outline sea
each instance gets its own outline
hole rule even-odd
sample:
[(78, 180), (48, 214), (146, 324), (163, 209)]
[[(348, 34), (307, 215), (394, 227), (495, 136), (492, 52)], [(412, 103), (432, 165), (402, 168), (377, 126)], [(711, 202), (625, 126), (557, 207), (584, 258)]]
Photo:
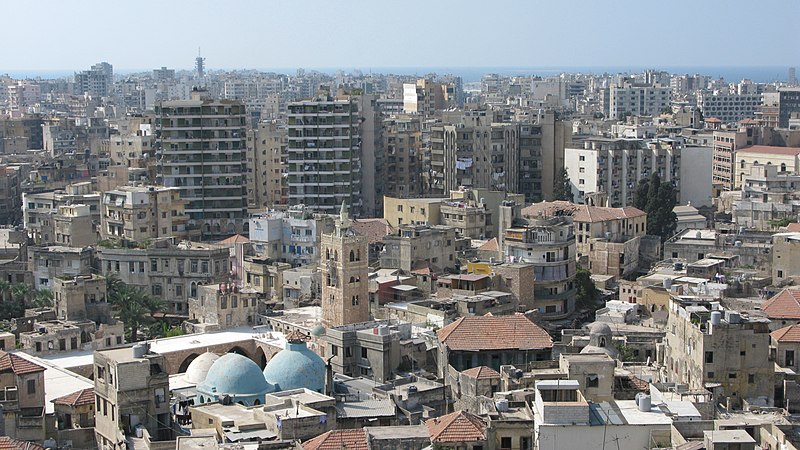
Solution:
[[(727, 80), (732, 82), (747, 79), (757, 82), (766, 83), (778, 81), (787, 81), (789, 66), (606, 66), (593, 66), (507, 67), (476, 67), (442, 66), (438, 67), (343, 67), (339, 68), (323, 67), (304, 67), (306, 71), (313, 70), (333, 75), (339, 71), (352, 73), (357, 70), (364, 73), (424, 76), (431, 74), (444, 75), (448, 74), (460, 76), (465, 83), (480, 81), (482, 76), (490, 73), (506, 76), (551, 76), (563, 73), (598, 74), (638, 73), (649, 69), (665, 71), (674, 74), (699, 74)], [(0, 75), (5, 74), (17, 79), (52, 79), (70, 77), (76, 72), (84, 69), (66, 70), (0, 70)], [(289, 74), (295, 74), (299, 68), (267, 68), (254, 69), (259, 71)], [(115, 69), (115, 73), (120, 75), (145, 72), (152, 69)], [(237, 69), (221, 68), (220, 70), (239, 70)], [(212, 72), (218, 69), (208, 68)]]

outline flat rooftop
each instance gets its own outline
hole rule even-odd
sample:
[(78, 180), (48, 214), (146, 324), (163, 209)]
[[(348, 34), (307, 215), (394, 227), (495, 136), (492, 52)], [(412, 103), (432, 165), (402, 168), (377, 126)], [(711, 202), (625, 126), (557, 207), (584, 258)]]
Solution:
[(67, 370), (52, 363), (44, 359), (19, 351), (15, 351), (14, 354), (45, 368), (44, 376), (45, 390), (45, 409), (47, 414), (54, 414), (54, 405), (51, 400), (79, 391), (83, 389), (94, 388), (94, 382), (84, 377)]

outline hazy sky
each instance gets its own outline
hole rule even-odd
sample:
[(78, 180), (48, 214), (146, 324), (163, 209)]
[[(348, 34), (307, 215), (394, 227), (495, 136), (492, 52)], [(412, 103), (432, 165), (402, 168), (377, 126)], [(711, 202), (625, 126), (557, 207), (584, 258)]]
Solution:
[(2, 2), (3, 43), (0, 47), (0, 74), (5, 70), (79, 70), (99, 61), (110, 61), (116, 69), (191, 68), (199, 46), (209, 69), (238, 68), (294, 68), (447, 67), (704, 66), (800, 66), (800, 0), (571, 0), (529, 1), (477, 0), (442, 1), (336, 0), (320, 1), (298, 0), (189, 0), (104, 0), (14, 0)]

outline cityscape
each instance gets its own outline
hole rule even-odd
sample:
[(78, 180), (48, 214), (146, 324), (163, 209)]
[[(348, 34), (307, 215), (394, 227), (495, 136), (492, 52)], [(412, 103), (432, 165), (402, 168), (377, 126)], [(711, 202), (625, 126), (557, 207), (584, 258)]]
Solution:
[[(722, 49), (714, 26), (688, 35), (675, 20), (745, 17), (743, 2), (726, 9), (679, 0), (674, 8), (621, 0), (612, 14), (612, 5), (466, 1), (371, 5), (350, 1), (300, 4), (202, 1), (157, 3), (144, 0), (123, 26), (100, 22), (122, 7), (48, 2), (39, 26), (53, 28), (50, 36), (32, 35), (7, 49), (0, 70), (0, 449), (199, 450), (545, 450), (553, 449), (800, 450), (800, 94), (793, 28), (800, 11), (792, 2), (770, 0), (757, 14), (776, 18), (760, 37), (733, 35)], [(615, 26), (650, 21), (655, 10), (670, 27), (663, 35), (614, 37)], [(10, 36), (32, 23), (34, 12), (20, 4), (8, 4)], [(570, 15), (570, 32), (548, 18)], [(58, 39), (69, 28), (78, 40)], [(590, 28), (601, 15), (609, 24)]]

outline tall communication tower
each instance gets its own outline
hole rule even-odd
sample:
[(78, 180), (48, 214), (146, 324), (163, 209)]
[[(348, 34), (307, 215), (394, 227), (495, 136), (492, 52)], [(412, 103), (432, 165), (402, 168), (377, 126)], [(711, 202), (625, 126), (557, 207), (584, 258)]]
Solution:
[(200, 48), (198, 48), (198, 55), (195, 61), (195, 68), (197, 76), (197, 77), (201, 79), (204, 78), (204, 66), (205, 58), (201, 57), (200, 52)]

